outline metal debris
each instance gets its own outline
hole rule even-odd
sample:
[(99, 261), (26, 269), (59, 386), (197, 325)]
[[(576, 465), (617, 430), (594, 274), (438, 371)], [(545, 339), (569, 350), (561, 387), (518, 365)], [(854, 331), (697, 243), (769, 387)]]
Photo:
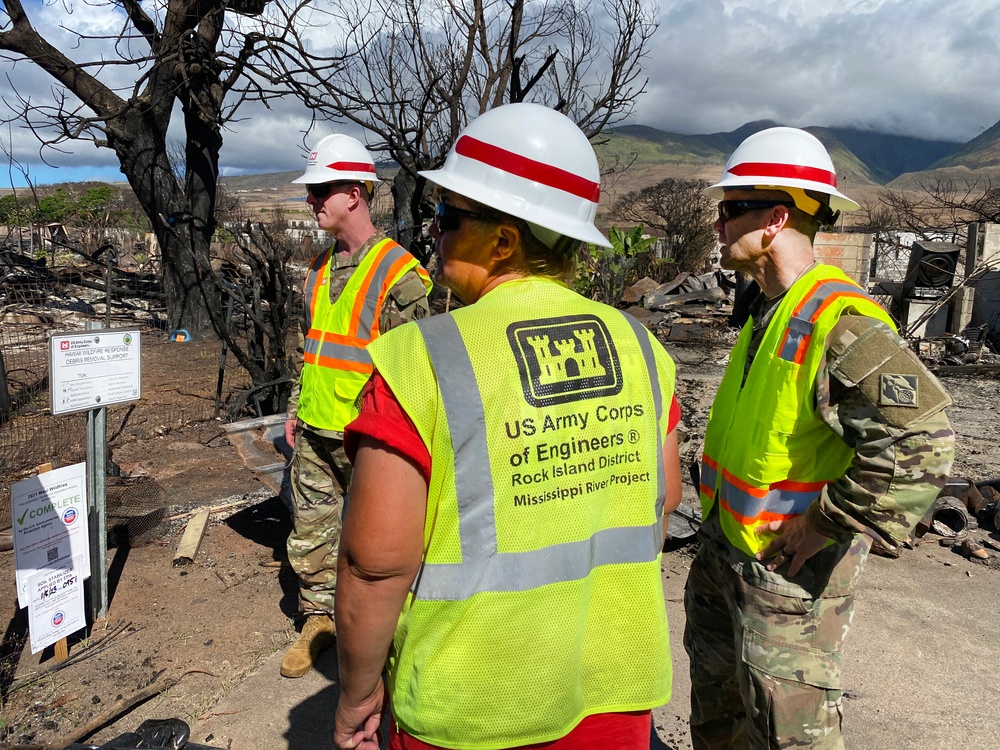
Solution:
[(968, 537), (962, 541), (961, 548), (962, 554), (968, 558), (989, 559), (991, 555), (984, 547), (971, 538)]

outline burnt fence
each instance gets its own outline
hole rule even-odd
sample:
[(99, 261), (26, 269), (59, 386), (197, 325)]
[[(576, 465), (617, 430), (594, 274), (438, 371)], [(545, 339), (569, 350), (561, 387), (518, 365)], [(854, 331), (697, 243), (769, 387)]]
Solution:
[[(0, 531), (11, 529), (10, 485), (35, 473), (39, 465), (49, 462), (61, 466), (83, 461), (86, 456), (86, 412), (53, 416), (49, 405), (48, 340), (51, 332), (84, 330), (91, 321), (108, 328), (137, 328), (141, 331), (143, 356), (142, 399), (134, 403), (107, 407), (107, 434), (109, 450), (108, 492), (109, 514), (114, 512), (113, 504), (140, 506), (156, 494), (148, 484), (119, 476), (113, 462), (115, 451), (130, 442), (145, 440), (205, 420), (251, 416), (253, 400), (245, 396), (253, 390), (249, 376), (232, 355), (224, 356), (222, 343), (190, 344), (170, 342), (163, 299), (153, 278), (109, 264), (99, 266), (59, 252), (34, 259), (9, 246), (0, 248)], [(238, 337), (252, 338), (247, 314), (236, 304), (231, 313), (231, 325)], [(299, 287), (307, 264), (295, 254), (288, 277)], [(169, 366), (174, 358), (197, 366), (197, 374)], [(168, 365), (146, 370), (147, 352)], [(157, 391), (170, 391), (172, 398), (147, 398)], [(295, 325), (289, 327), (290, 351), (294, 351)], [(159, 383), (157, 378), (176, 378), (179, 383)]]

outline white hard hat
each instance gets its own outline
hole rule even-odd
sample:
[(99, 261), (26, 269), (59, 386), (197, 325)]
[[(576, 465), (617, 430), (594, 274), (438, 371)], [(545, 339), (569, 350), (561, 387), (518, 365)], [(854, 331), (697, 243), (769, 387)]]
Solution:
[(315, 146), (309, 156), (305, 173), (293, 182), (315, 184), (340, 181), (352, 181), (378, 183), (374, 161), (365, 146), (352, 137), (342, 134), (332, 134), (321, 139)]
[(442, 188), (528, 222), (534, 234), (549, 247), (554, 247), (560, 235), (605, 247), (611, 245), (594, 225), (600, 194), (600, 171), (594, 150), (585, 134), (566, 116), (548, 107), (530, 103), (515, 103), (498, 107), (483, 114), (465, 128), (448, 154), (442, 169), (418, 173)]
[(786, 127), (775, 127), (760, 131), (746, 138), (731, 155), (726, 165), (722, 180), (706, 189), (705, 193), (712, 199), (722, 200), (726, 189), (767, 189), (797, 188), (819, 192), (830, 196), (830, 208), (834, 211), (851, 211), (859, 208), (858, 204), (837, 190), (837, 181), (834, 166), (826, 149), (818, 139), (804, 130)]

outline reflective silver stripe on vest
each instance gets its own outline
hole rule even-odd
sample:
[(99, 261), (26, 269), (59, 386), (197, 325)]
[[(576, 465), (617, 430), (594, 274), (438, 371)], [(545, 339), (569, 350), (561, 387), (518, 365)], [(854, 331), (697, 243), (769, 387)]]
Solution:
[(802, 342), (811, 336), (814, 328), (814, 324), (808, 321), (798, 317), (792, 317), (789, 321), (786, 331), (784, 343), (779, 354), (780, 358), (789, 361), (794, 361)]
[(353, 346), (340, 343), (324, 342), (317, 339), (306, 337), (304, 347), (304, 353), (311, 355), (316, 355), (320, 357), (369, 364), (373, 363), (367, 349), (357, 346)]
[(815, 483), (821, 485), (816, 489), (801, 489), (797, 490), (785, 488), (779, 489), (772, 488), (760, 490), (761, 495), (754, 495), (731, 482), (724, 474), (722, 480), (719, 494), (722, 501), (734, 515), (738, 515), (741, 523), (749, 523), (759, 520), (759, 516), (764, 513), (786, 516), (802, 514), (811, 503), (820, 496), (823, 483)]
[[(662, 519), (665, 500), (665, 477), (664, 473), (662, 435), (659, 428), (663, 413), (662, 395), (659, 385), (658, 372), (654, 355), (647, 330), (637, 319), (625, 313), (621, 313), (635, 333), (638, 343), (643, 354), (650, 380), (656, 423), (657, 453), (657, 490), (656, 513), (658, 519)], [(662, 541), (657, 546), (658, 551), (662, 546)]]
[(700, 466), (700, 485), (699, 490), (700, 494), (706, 495), (713, 503), (715, 499), (718, 476), (717, 469), (709, 464), (704, 454)]
[(830, 296), (845, 293), (858, 296), (863, 296), (874, 304), (877, 304), (857, 285), (849, 282), (833, 280), (825, 282), (816, 287), (812, 294), (802, 306), (798, 313), (789, 320), (779, 357), (787, 361), (795, 361), (796, 355), (801, 344), (805, 339), (811, 336), (815, 326), (817, 313)]
[(471, 360), (452, 315), (441, 315), (418, 321), (436, 376), (452, 440), (462, 563), (423, 563), (412, 589), (416, 598), (427, 600), (463, 600), (481, 592), (518, 592), (558, 582), (580, 580), (598, 565), (648, 562), (656, 559), (662, 546), (662, 509), (666, 494), (659, 423), (663, 407), (652, 350), (646, 335), (638, 336), (649, 371), (657, 417), (657, 521), (648, 526), (602, 529), (589, 538), (520, 553), (500, 553), (497, 548), (493, 483), (487, 440), (484, 410)]
[(394, 263), (410, 254), (402, 247), (396, 243), (383, 257), (378, 263), (372, 274), (370, 283), (365, 298), (364, 304), (360, 312), (356, 336), (366, 341), (371, 341), (375, 318), (378, 313), (379, 301), (382, 295), (383, 287), (387, 280), (389, 272)]

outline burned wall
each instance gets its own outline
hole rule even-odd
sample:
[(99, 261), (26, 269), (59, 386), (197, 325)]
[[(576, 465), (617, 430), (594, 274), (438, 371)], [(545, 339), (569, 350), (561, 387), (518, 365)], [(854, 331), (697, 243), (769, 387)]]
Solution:
[(816, 235), (814, 246), (817, 259), (827, 264), (837, 266), (864, 288), (867, 288), (871, 255), (872, 235), (851, 233), (827, 233), (821, 232)]
[(968, 244), (966, 252), (964, 277), (967, 277), (987, 263), (991, 268), (972, 284), (969, 290), (965, 290), (959, 295), (957, 304), (959, 313), (952, 326), (953, 332), (958, 332), (968, 326), (979, 326), (986, 325), (992, 331), (1000, 331), (1000, 224), (982, 223), (970, 227)]

